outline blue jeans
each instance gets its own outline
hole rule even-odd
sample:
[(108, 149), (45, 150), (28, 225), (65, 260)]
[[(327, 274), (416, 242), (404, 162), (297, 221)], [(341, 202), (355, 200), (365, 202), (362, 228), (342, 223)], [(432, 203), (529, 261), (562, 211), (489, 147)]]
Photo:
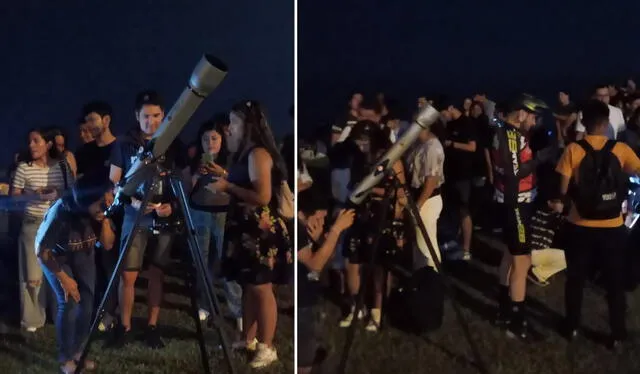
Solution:
[[(210, 255), (211, 244), (214, 244), (218, 260), (221, 260), (224, 247), (224, 238), (226, 218), (226, 212), (213, 213), (192, 209), (191, 213), (194, 225), (196, 228), (196, 239), (204, 259), (207, 264), (211, 264)], [(228, 307), (231, 314), (234, 318), (242, 318), (242, 288), (237, 282), (222, 280), (222, 282)], [(208, 306), (206, 296), (203, 291), (204, 287), (200, 283), (200, 279), (198, 279), (200, 292), (199, 303), (200, 306)]]
[(70, 297), (65, 301), (65, 292), (55, 274), (43, 266), (43, 272), (56, 296), (58, 308), (55, 325), (58, 348), (59, 362), (72, 361), (74, 356), (80, 352), (88, 336), (90, 328), (93, 309), (95, 281), (96, 281), (95, 250), (90, 251), (70, 252), (58, 258), (62, 270), (77, 282), (81, 301), (77, 303)]

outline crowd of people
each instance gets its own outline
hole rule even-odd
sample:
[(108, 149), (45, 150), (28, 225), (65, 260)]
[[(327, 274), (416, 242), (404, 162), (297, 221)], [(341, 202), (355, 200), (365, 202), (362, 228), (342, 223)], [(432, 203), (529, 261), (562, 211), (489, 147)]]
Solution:
[[(580, 102), (573, 101), (568, 91), (559, 91), (554, 107), (526, 93), (497, 104), (483, 93), (454, 102), (445, 97), (419, 97), (413, 111), (414, 117), (428, 105), (440, 111), (440, 119), (428, 129), (423, 129), (414, 145), (392, 167), (394, 175), (373, 188), (364, 203), (354, 207), (349, 204), (349, 195), (385, 152), (404, 134), (411, 124), (383, 94), (371, 95), (353, 94), (344, 114), (331, 126), (315, 134), (315, 138), (300, 140), (298, 171), (298, 301), (299, 325), (298, 352), (298, 368), (309, 373), (320, 350), (320, 335), (313, 310), (319, 307), (319, 296), (327, 291), (340, 295), (345, 305), (340, 327), (350, 327), (355, 318), (365, 320), (366, 331), (378, 332), (385, 293), (396, 284), (397, 276), (384, 270), (400, 265), (412, 272), (429, 267), (438, 270), (426, 242), (430, 241), (438, 260), (472, 261), (476, 233), (500, 234), (506, 246), (496, 279), (498, 308), (494, 322), (510, 337), (529, 341), (539, 336), (528, 322), (525, 305), (527, 282), (545, 287), (558, 272), (566, 270), (566, 311), (561, 333), (571, 340), (580, 332), (582, 295), (587, 280), (601, 283), (607, 291), (611, 330), (610, 348), (621, 349), (627, 338), (625, 292), (629, 278), (625, 263), (629, 258), (628, 229), (624, 219), (635, 212), (625, 210), (630, 176), (640, 172), (640, 93), (631, 79), (625, 86), (598, 85)], [(410, 191), (429, 238), (425, 238), (408, 211), (406, 191)], [(365, 282), (372, 282), (371, 301), (356, 317), (356, 301)], [(325, 275), (329, 282), (320, 282)]]
[[(136, 281), (141, 273), (148, 279), (148, 313), (143, 342), (151, 349), (162, 349), (165, 345), (158, 329), (165, 273), (175, 266), (178, 253), (186, 253), (185, 243), (177, 225), (182, 212), (171, 187), (172, 180), (183, 183), (196, 230), (196, 238), (209, 271), (222, 281), (228, 312), (236, 321), (240, 339), (232, 345), (234, 349), (244, 349), (254, 353), (250, 366), (256, 368), (269, 366), (278, 360), (273, 342), (276, 328), (277, 308), (273, 285), (291, 282), (293, 274), (291, 219), (280, 214), (279, 206), (284, 182), (288, 177), (287, 165), (275, 141), (261, 103), (250, 100), (240, 101), (228, 111), (217, 114), (200, 125), (194, 149), (189, 150), (177, 138), (158, 161), (159, 171), (153, 179), (140, 185), (130, 204), (106, 218), (104, 212), (114, 201), (115, 186), (125, 177), (143, 148), (148, 144), (164, 119), (166, 107), (162, 98), (156, 91), (142, 91), (135, 97), (134, 112), (137, 125), (124, 135), (116, 137), (111, 130), (114, 118), (111, 106), (104, 101), (93, 101), (83, 106), (77, 130), (82, 144), (74, 153), (67, 149), (63, 133), (53, 127), (29, 130), (25, 152), (18, 152), (11, 178), (11, 197), (20, 211), (19, 244), (20, 315), (22, 328), (29, 333), (44, 327), (48, 317), (55, 320), (60, 370), (66, 373), (74, 372), (88, 336), (90, 324), (128, 236), (133, 236), (117, 285), (107, 301), (99, 330), (108, 334), (106, 348), (122, 349), (133, 341), (132, 318)], [(203, 285), (198, 283), (199, 320), (206, 321), (211, 315)], [(83, 368), (90, 370), (96, 367), (95, 361), (86, 360)], [(141, 205), (146, 191), (150, 195), (146, 206)], [(135, 220), (140, 210), (143, 216), (136, 226)], [(48, 310), (51, 297), (55, 302), (53, 309)]]

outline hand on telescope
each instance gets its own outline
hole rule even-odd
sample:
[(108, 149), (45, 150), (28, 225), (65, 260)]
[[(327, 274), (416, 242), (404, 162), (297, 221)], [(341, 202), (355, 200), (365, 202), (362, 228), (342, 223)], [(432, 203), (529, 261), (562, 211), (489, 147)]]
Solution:
[(337, 218), (332, 227), (332, 230), (338, 230), (340, 233), (345, 230), (352, 226), (355, 218), (355, 210), (351, 209), (347, 210), (342, 209), (339, 213)]

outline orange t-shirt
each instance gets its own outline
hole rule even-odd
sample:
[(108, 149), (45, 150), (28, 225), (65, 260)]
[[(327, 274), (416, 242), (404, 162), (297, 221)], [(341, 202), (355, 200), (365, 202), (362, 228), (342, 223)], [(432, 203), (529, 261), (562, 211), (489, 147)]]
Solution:
[[(558, 163), (555, 171), (566, 177), (570, 177), (577, 181), (579, 177), (577, 170), (586, 153), (580, 145), (573, 143), (568, 145)], [(616, 155), (619, 160), (624, 171), (629, 174), (635, 174), (640, 173), (640, 160), (629, 146), (623, 143), (619, 142), (612, 148), (612, 153)], [(622, 216), (613, 219), (601, 220), (591, 220), (583, 219), (578, 213), (574, 204), (569, 211), (568, 221), (579, 226), (599, 228), (610, 228), (622, 226), (624, 222)], [(584, 139), (596, 150), (602, 149), (608, 140), (607, 136), (593, 135), (586, 135)]]

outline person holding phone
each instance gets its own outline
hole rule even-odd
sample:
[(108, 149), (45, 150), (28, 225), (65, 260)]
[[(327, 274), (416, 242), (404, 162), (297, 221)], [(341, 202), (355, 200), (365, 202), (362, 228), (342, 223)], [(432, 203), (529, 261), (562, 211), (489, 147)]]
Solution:
[(21, 326), (29, 332), (34, 332), (45, 325), (46, 319), (47, 294), (46, 289), (42, 287), (43, 275), (35, 254), (34, 241), (38, 228), (51, 204), (61, 195), (73, 178), (69, 169), (64, 167), (62, 156), (54, 145), (54, 138), (55, 134), (52, 129), (38, 128), (28, 132), (29, 153), (26, 160), (19, 163), (12, 184), (12, 196), (25, 204), (21, 232), (19, 238), (19, 263)]
[[(215, 245), (215, 251), (218, 261), (222, 258), (227, 211), (230, 199), (229, 194), (215, 190), (213, 183), (219, 178), (226, 178), (228, 173), (225, 167), (229, 158), (224, 137), (225, 130), (229, 123), (229, 113), (218, 113), (210, 120), (203, 123), (198, 132), (198, 152), (201, 156), (199, 161), (194, 161), (191, 166), (192, 175), (192, 190), (189, 201), (196, 230), (196, 237), (205, 260), (209, 260), (211, 244)], [(236, 282), (223, 280), (225, 296), (229, 310), (237, 325), (238, 330), (242, 332), (242, 287)], [(200, 304), (199, 316), (204, 322), (209, 316), (211, 311), (206, 308), (206, 298), (203, 285), (199, 284), (200, 293), (199, 306)], [(207, 261), (209, 265), (213, 261)], [(213, 266), (210, 271), (214, 271)]]

